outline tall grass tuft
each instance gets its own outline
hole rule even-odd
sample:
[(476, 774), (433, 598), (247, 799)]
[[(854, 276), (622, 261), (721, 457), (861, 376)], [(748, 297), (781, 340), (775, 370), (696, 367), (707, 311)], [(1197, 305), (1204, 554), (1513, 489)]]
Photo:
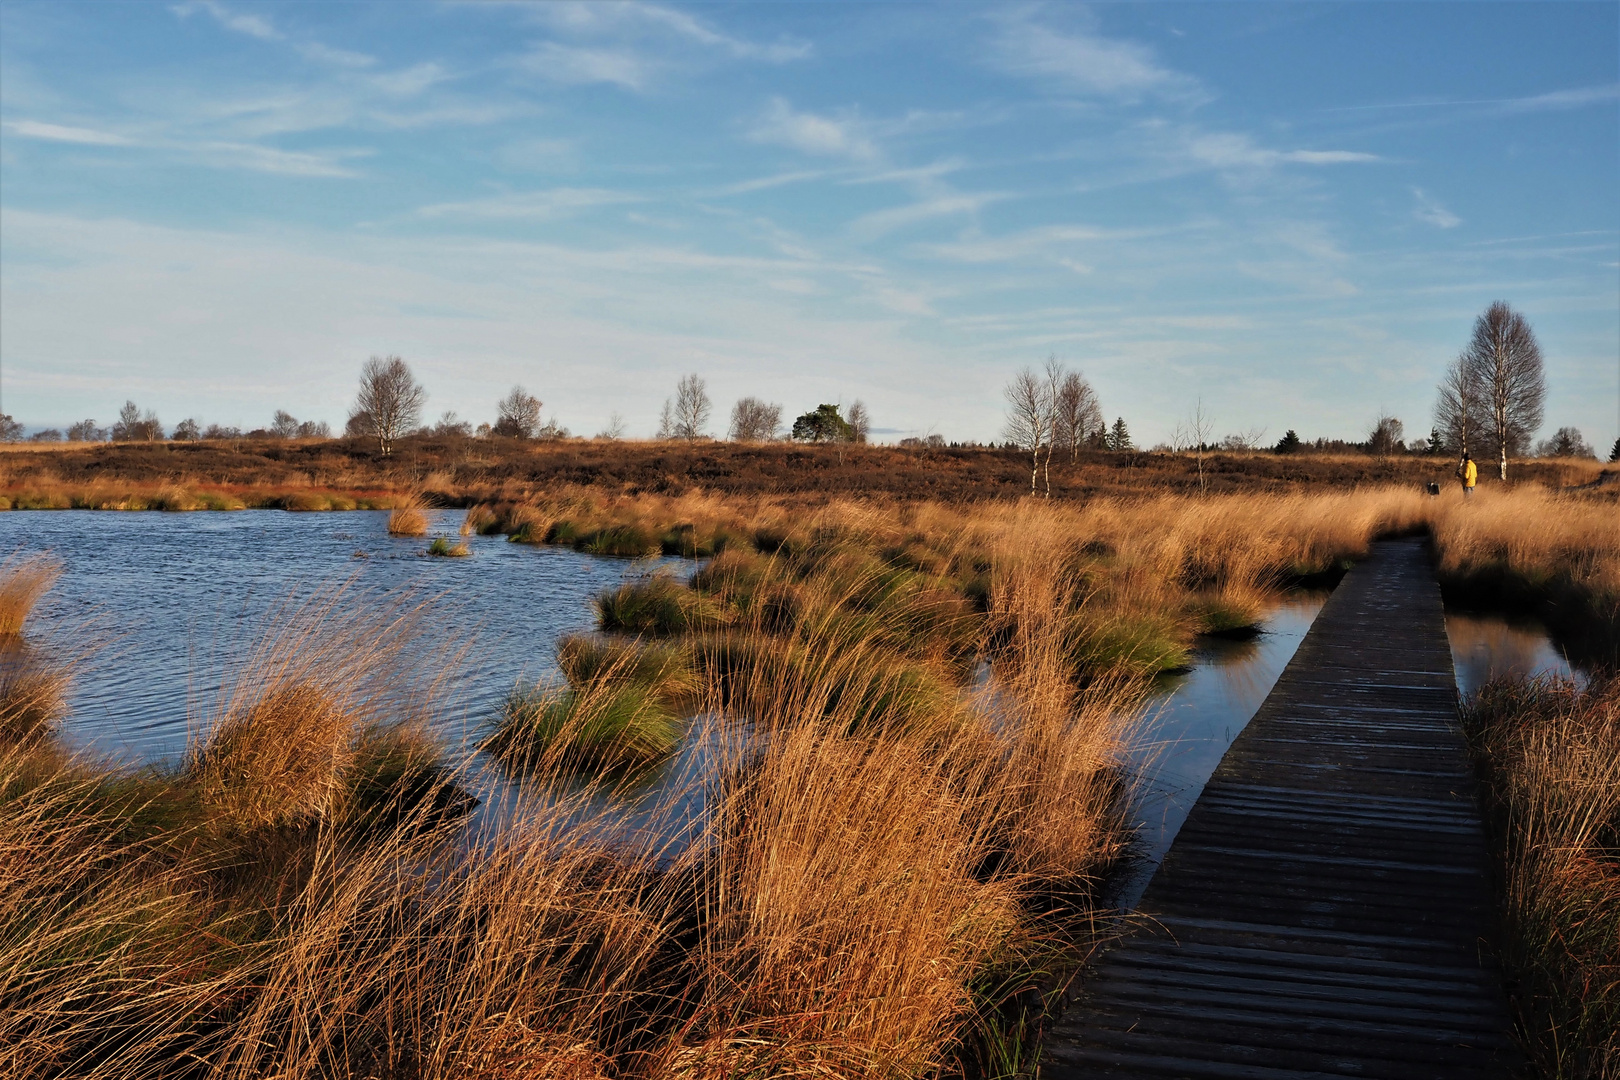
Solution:
[(602, 594), (596, 600), (600, 626), (603, 630), (652, 635), (669, 635), (718, 627), (724, 624), (727, 615), (722, 607), (705, 597), (683, 587), (666, 575), (653, 575), (638, 581), (629, 582)]
[(1518, 1032), (1541, 1076), (1565, 1078), (1609, 1077), (1620, 1073), (1620, 678), (1595, 679), (1584, 691), (1569, 682), (1550, 679), (1491, 683), (1463, 711), (1464, 728), (1486, 786), (1491, 832), (1501, 861), (1508, 919), (1506, 961), (1515, 986), (1514, 1000)]
[(406, 654), (417, 636), (418, 610), (340, 590), (282, 609), (251, 658), (226, 689), (206, 734), (189, 752), (184, 776), (219, 820), (243, 831), (325, 820), (338, 808), (360, 733), (388, 713), (411, 717), (410, 689), (420, 682), (405, 669)]
[(390, 535), (412, 537), (418, 537), (426, 534), (428, 527), (427, 519), (422, 510), (422, 504), (418, 498), (413, 495), (402, 497), (390, 511), (387, 523), (387, 530)]
[(0, 563), (0, 636), (14, 636), (22, 633), (27, 618), (40, 598), (55, 584), (62, 572), (62, 563), (48, 553), (29, 556), (14, 556)]
[(520, 685), (506, 698), (496, 730), (483, 748), (521, 768), (541, 772), (557, 769), (597, 768), (611, 770), (646, 766), (667, 757), (678, 745), (683, 731), (678, 715), (656, 691), (638, 683), (599, 679), (578, 687), (564, 688)]

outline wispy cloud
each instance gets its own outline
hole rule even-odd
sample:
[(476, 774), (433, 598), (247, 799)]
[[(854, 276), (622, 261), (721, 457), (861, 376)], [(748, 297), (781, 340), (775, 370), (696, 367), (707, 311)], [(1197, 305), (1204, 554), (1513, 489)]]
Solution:
[(235, 168), (287, 176), (317, 178), (355, 178), (362, 174), (344, 163), (343, 159), (363, 155), (365, 151), (350, 151), (328, 154), (281, 150), (256, 144), (229, 142), (207, 142), (178, 148), (203, 164), (221, 168)]
[(748, 133), (754, 142), (784, 146), (814, 155), (848, 158), (859, 161), (869, 161), (877, 157), (877, 147), (870, 134), (869, 126), (854, 114), (836, 117), (794, 110), (784, 98), (776, 97), (771, 99), (764, 113)]
[(718, 50), (737, 58), (782, 63), (807, 57), (814, 51), (808, 42), (790, 40), (767, 44), (750, 41), (718, 30), (687, 12), (659, 4), (626, 2), (570, 2), (539, 5), (534, 9), (538, 16), (556, 29), (575, 35), (619, 36), (652, 31), (673, 34), (676, 38)]
[(320, 63), (342, 67), (361, 68), (375, 64), (377, 59), (366, 54), (334, 47), (312, 40), (294, 40), (262, 16), (234, 11), (216, 0), (187, 0), (171, 7), (172, 12), (184, 19), (200, 13), (210, 17), (223, 28), (261, 41), (272, 42), (286, 42), (307, 59)]
[(1557, 91), (1521, 98), (1504, 100), (1502, 104), (1507, 111), (1524, 112), (1576, 108), (1620, 100), (1620, 83), (1597, 86)]
[(630, 50), (620, 49), (576, 47), (553, 42), (543, 42), (536, 46), (522, 62), (524, 69), (552, 81), (568, 85), (609, 84), (640, 92), (650, 83), (659, 65), (650, 59)]
[(1419, 220), (1443, 229), (1453, 228), (1461, 224), (1462, 219), (1426, 193), (1421, 188), (1413, 187), (1412, 192), (1416, 201), (1416, 205), (1413, 212), (1415, 217)]
[(848, 228), (852, 235), (862, 239), (872, 239), (927, 220), (973, 214), (986, 205), (1010, 197), (1000, 193), (977, 193), (973, 194), (947, 194), (924, 199), (904, 206), (869, 213), (854, 220)]
[(1283, 164), (1325, 165), (1378, 162), (1382, 159), (1376, 154), (1339, 150), (1298, 150), (1282, 151), (1261, 147), (1248, 135), (1232, 133), (1212, 133), (1192, 136), (1186, 141), (1185, 152), (1195, 162), (1215, 169), (1271, 169)]
[(113, 146), (134, 146), (133, 140), (119, 135), (92, 129), (26, 120), (6, 122), (4, 127), (21, 137), (82, 145)]
[(796, 170), (739, 182), (716, 189), (712, 194), (716, 196), (725, 196), (745, 194), (772, 189), (783, 186), (822, 179), (835, 174), (833, 170)]
[(418, 209), (415, 215), (425, 218), (519, 219), (548, 219), (591, 208), (644, 201), (640, 195), (595, 188), (556, 188), (546, 190), (505, 194), (483, 199), (429, 205)]
[(1053, 225), (1040, 227), (1001, 237), (979, 237), (921, 246), (920, 250), (935, 257), (965, 263), (983, 263), (1012, 261), (1033, 257), (1046, 257), (1055, 249), (1068, 249), (1079, 243), (1115, 238), (1122, 234), (1085, 226)]
[(1325, 111), (1332, 112), (1363, 112), (1389, 110), (1413, 110), (1487, 106), (1493, 106), (1504, 112), (1529, 112), (1577, 108), (1620, 100), (1620, 83), (1552, 91), (1535, 95), (1506, 98), (1481, 98), (1459, 99), (1427, 98), (1417, 100), (1334, 107)]
[(1042, 80), (1062, 90), (1082, 95), (1131, 100), (1149, 97), (1195, 99), (1205, 96), (1197, 80), (1162, 65), (1150, 48), (1136, 43), (1103, 37), (1083, 32), (1058, 30), (1037, 20), (1033, 10), (1026, 8), (998, 15), (999, 30), (990, 44), (989, 57), (994, 66), (1007, 73)]
[(281, 41), (286, 37), (267, 20), (255, 15), (234, 12), (215, 0), (187, 0), (187, 2), (173, 6), (171, 10), (183, 18), (199, 13), (207, 14), (226, 29), (265, 41)]

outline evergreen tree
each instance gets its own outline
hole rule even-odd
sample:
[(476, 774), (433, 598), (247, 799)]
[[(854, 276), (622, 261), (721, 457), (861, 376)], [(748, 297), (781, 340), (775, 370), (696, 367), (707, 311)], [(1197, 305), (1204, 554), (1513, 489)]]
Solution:
[(1108, 449), (1116, 451), (1129, 451), (1134, 449), (1127, 426), (1122, 417), (1117, 417), (1108, 437)]
[(1611, 462), (1620, 462), (1620, 437), (1617, 437), (1608, 459)]
[(1294, 429), (1288, 429), (1275, 446), (1275, 452), (1279, 454), (1291, 454), (1297, 452), (1301, 445), (1301, 441)]
[(791, 434), (792, 439), (817, 443), (826, 442), (854, 442), (856, 433), (850, 423), (841, 416), (838, 405), (821, 403), (816, 410), (803, 414), (794, 421)]

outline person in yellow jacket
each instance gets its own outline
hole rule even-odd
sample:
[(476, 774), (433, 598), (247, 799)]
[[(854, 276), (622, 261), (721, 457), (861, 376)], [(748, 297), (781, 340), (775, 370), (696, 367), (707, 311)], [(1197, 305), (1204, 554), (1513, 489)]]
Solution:
[(1462, 481), (1465, 497), (1472, 496), (1476, 485), (1478, 472), (1476, 464), (1466, 452), (1458, 470), (1458, 474)]

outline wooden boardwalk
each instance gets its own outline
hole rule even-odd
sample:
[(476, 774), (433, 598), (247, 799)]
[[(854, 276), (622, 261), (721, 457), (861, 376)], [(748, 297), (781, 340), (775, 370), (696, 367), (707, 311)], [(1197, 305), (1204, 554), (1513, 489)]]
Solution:
[(1463, 746), (1454, 729), (1456, 691), (1438, 587), (1420, 541), (1390, 541), (1348, 574), (1320, 614), (1264, 704), (1224, 757), (1143, 896), (1140, 912), (1153, 922), (1103, 954), (1045, 1045), (1040, 1076), (1047, 1080), (1087, 1077), (1303, 1078), (1307, 1077), (1482, 1078), (1507, 1075), (1513, 1055), (1502, 983), (1487, 954), (1495, 924), (1481, 827)]

